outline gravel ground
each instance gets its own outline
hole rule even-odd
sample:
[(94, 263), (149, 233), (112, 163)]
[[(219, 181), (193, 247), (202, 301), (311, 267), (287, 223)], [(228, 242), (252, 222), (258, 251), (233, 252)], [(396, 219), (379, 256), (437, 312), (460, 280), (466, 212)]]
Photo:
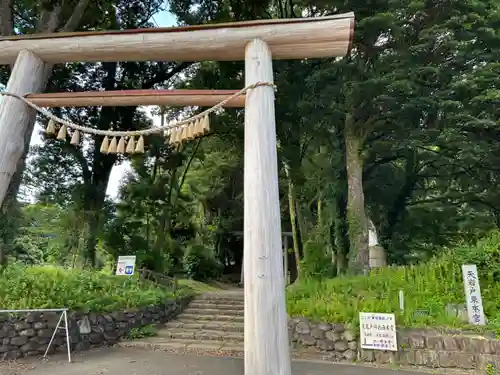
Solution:
[[(0, 363), (0, 375), (119, 375), (221, 375), (244, 374), (243, 362), (242, 358), (237, 358), (210, 356), (198, 356), (194, 354), (179, 355), (162, 351), (152, 351), (129, 348), (103, 348), (73, 355), (73, 363), (68, 363), (65, 355), (57, 355), (45, 360), (30, 358), (8, 363)], [(293, 362), (293, 375), (365, 375), (369, 369), (371, 375), (414, 375), (423, 374), (417, 369), (386, 368), (355, 365), (335, 364), (309, 360), (297, 360)], [(466, 375), (479, 374), (479, 372), (455, 371), (445, 370), (444, 374), (455, 375)], [(433, 373), (441, 373), (434, 371), (429, 371)]]

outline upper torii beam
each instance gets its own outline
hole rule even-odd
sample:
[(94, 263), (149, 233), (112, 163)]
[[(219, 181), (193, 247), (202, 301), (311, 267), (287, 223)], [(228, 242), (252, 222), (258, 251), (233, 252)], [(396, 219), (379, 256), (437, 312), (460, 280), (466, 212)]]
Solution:
[[(89, 62), (166, 60), (191, 61), (245, 61), (246, 86), (260, 81), (273, 82), (272, 59), (295, 59), (343, 56), (348, 53), (353, 39), (354, 13), (349, 13), (329, 17), (256, 21), (172, 28), (162, 28), (100, 32), (61, 33), (28, 35), (0, 38), (0, 64), (15, 64), (7, 86), (7, 91), (19, 95), (40, 92), (45, 64), (85, 61)], [(245, 375), (291, 375), (282, 255), (275, 123), (274, 90), (269, 86), (259, 86), (247, 92), (245, 101), (244, 226), (245, 332)], [(17, 99), (6, 96), (0, 104), (0, 205), (3, 201), (11, 178), (23, 153), (25, 134), (31, 109)]]

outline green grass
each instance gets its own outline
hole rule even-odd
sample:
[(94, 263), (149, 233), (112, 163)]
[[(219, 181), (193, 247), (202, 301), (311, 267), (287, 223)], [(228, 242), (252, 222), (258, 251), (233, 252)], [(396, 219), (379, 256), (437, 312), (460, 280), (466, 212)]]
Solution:
[[(448, 303), (465, 303), (464, 290), (462, 281), (461, 264), (468, 263), (477, 264), (479, 272), (485, 313), (489, 320), (489, 329), (500, 332), (500, 284), (496, 280), (500, 274), (497, 269), (500, 269), (499, 256), (500, 233), (494, 233), (473, 246), (464, 246), (448, 251), (427, 263), (409, 267), (390, 267), (373, 271), (367, 276), (344, 277), (320, 281), (310, 280), (291, 286), (287, 292), (287, 306), (289, 314), (293, 316), (305, 316), (318, 321), (347, 323), (357, 330), (359, 322), (359, 312), (396, 313), (398, 325), (409, 327), (463, 327), (468, 326), (458, 319), (446, 315), (445, 308)], [(403, 314), (399, 310), (398, 290), (404, 290), (405, 308)], [(426, 316), (415, 316), (416, 310), (425, 310), (430, 314)]]
[(158, 287), (153, 284), (141, 284), (136, 277), (127, 277), (113, 276), (96, 271), (68, 270), (63, 268), (47, 266), (37, 266), (29, 267), (9, 266), (0, 276), (0, 305), (2, 309), (64, 308), (75, 310), (101, 312), (108, 312), (160, 303), (187, 292), (182, 287), (175, 294), (171, 291)]
[(179, 279), (177, 284), (181, 287), (187, 288), (196, 294), (200, 294), (208, 292), (213, 292), (220, 291), (220, 289), (216, 287), (200, 281), (196, 281), (191, 279)]

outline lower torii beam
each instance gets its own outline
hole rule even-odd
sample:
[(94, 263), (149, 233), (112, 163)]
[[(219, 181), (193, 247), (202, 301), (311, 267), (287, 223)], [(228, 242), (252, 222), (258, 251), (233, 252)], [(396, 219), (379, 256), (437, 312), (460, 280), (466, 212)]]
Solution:
[[(34, 110), (18, 99), (8, 96), (3, 98), (0, 104), (0, 207), (5, 197), (12, 177), (16, 170), (17, 164), (23, 154), (25, 144), (24, 139), (30, 116)], [(23, 49), (19, 54), (15, 63), (5, 91), (20, 95), (39, 92), (43, 86), (45, 74), (45, 62), (31, 52)]]
[[(282, 249), (278, 180), (277, 150), (275, 118), (274, 89), (269, 86), (261, 86), (247, 92), (245, 112), (244, 171), (244, 283), (245, 305), (244, 327), (245, 359), (245, 375), (291, 375), (291, 369), (288, 336)], [(273, 81), (272, 57), (270, 48), (263, 40), (255, 39), (246, 45), (245, 66), (246, 85)]]

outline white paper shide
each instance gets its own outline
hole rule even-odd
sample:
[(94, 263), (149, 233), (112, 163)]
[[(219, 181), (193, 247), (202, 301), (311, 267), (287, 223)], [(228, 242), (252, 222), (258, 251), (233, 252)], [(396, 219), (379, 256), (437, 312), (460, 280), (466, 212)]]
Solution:
[(481, 294), (478, 274), (476, 265), (462, 265), (462, 271), (466, 301), (469, 320), (469, 323), (475, 325), (484, 325), (486, 324)]
[(396, 323), (394, 314), (380, 313), (366, 313), (362, 312), (359, 313), (360, 321), (360, 328), (361, 348), (374, 350), (397, 351), (397, 344)]

